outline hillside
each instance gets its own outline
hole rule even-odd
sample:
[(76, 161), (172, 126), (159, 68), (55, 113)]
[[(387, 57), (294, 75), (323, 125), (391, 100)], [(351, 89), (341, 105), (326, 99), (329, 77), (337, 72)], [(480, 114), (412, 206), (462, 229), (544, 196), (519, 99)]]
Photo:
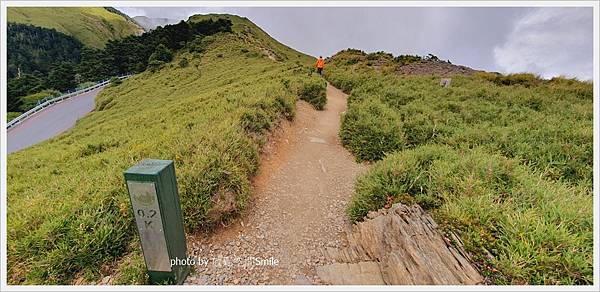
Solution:
[(466, 66), (453, 64), (448, 60), (444, 61), (434, 55), (430, 54), (426, 56), (408, 55), (400, 55), (395, 57), (391, 54), (384, 52), (376, 52), (368, 54), (362, 51), (354, 49), (348, 49), (335, 55), (331, 60), (335, 64), (347, 66), (351, 64), (353, 68), (370, 69), (380, 72), (387, 73), (394, 73), (398, 75), (433, 75), (443, 77), (450, 77), (456, 75), (472, 75), (478, 72), (483, 72)]
[[(250, 198), (250, 181), (258, 166), (258, 155), (268, 133), (282, 119), (293, 119), (296, 101), (303, 88), (316, 82), (324, 87), (324, 82), (306, 76), (313, 59), (279, 44), (246, 19), (223, 15), (234, 23), (232, 31), (197, 37), (175, 52), (172, 61), (154, 63), (152, 68), (104, 90), (97, 98), (96, 109), (64, 134), (30, 148), (10, 154), (7, 161), (8, 233), (8, 282), (14, 284), (42, 284), (97, 283), (107, 274), (115, 275), (113, 284), (145, 283), (144, 265), (134, 228), (122, 171), (144, 158), (171, 159), (175, 161), (179, 192), (187, 232), (207, 230), (220, 222), (226, 222), (246, 207)], [(192, 22), (207, 17), (193, 17)]]
[(374, 162), (369, 172), (358, 178), (353, 199), (347, 211), (352, 221), (361, 221), (371, 212), (390, 207), (393, 203), (418, 204), (432, 214), (451, 239), (456, 233), (488, 282), (492, 284), (591, 284), (593, 275), (592, 172), (593, 137), (592, 84), (566, 78), (541, 79), (531, 74), (503, 75), (492, 73), (453, 74), (450, 87), (439, 86), (444, 72), (397, 74), (403, 60), (412, 59), (409, 63), (422, 64), (420, 59), (379, 53), (368, 54), (355, 50), (345, 50), (329, 59), (326, 77), (331, 83), (349, 93), (348, 110), (342, 119), (340, 134), (342, 142), (355, 156), (357, 160)]
[(144, 31), (138, 24), (118, 13), (112, 12), (105, 8), (99, 7), (7, 7), (7, 18), (8, 22), (21, 23), (47, 28), (52, 28), (58, 31), (74, 37), (89, 47), (102, 48), (110, 40), (119, 39), (131, 35), (139, 35)]
[[(247, 45), (258, 49), (261, 53), (266, 55), (271, 59), (277, 61), (283, 61), (298, 60), (307, 61), (309, 57), (301, 53), (296, 51), (272, 38), (263, 30), (255, 24), (250, 21), (246, 18), (232, 15), (226, 15), (224, 17), (232, 22), (234, 31), (241, 37)], [(206, 15), (195, 15), (190, 17), (188, 21), (200, 21), (210, 19), (216, 19), (223, 16), (219, 14), (208, 14)]]

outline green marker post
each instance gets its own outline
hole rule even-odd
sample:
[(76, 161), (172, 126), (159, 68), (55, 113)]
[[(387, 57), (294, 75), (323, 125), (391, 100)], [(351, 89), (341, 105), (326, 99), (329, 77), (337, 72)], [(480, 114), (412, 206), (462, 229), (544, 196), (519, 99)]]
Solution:
[(173, 284), (182, 284), (190, 270), (190, 266), (178, 264), (187, 258), (184, 228), (176, 181), (175, 170), (173, 161), (167, 160), (146, 159), (125, 171), (124, 175), (127, 186), (147, 268), (151, 283), (156, 284), (168, 283)]

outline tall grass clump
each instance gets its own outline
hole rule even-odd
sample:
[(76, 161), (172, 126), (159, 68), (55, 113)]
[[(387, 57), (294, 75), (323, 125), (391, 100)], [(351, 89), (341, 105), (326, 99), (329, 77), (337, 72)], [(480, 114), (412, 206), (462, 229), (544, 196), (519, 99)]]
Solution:
[(323, 110), (325, 106), (327, 101), (326, 96), (326, 82), (321, 78), (315, 76), (311, 76), (301, 80), (301, 82), (298, 95), (302, 100), (306, 101), (312, 105), (318, 110)]
[(340, 131), (341, 140), (343, 145), (349, 149), (355, 156), (358, 161), (371, 161), (378, 160), (384, 157), (386, 153), (390, 153), (402, 148), (406, 143), (400, 116), (395, 112), (378, 100), (366, 100), (353, 105), (342, 118), (342, 122), (345, 126)]
[[(282, 79), (298, 82), (301, 77), (293, 69), (295, 62), (310, 65), (311, 58), (288, 49), (289, 60), (276, 62), (264, 56), (249, 57), (241, 52), (242, 48), (260, 53), (264, 48), (249, 45), (237, 29), (232, 32), (207, 36), (204, 49), (200, 52), (186, 48), (174, 54), (173, 62), (166, 62), (154, 72), (148, 71), (128, 78), (119, 85), (105, 88), (97, 98), (95, 111), (78, 121), (72, 129), (54, 138), (10, 155), (7, 161), (7, 207), (8, 282), (12, 284), (69, 284), (75, 282), (93, 283), (102, 277), (101, 271), (116, 266), (116, 284), (144, 284), (143, 260), (140, 252), (123, 175), (124, 170), (146, 158), (172, 159), (175, 163), (177, 180), (186, 233), (203, 230), (230, 219), (246, 207), (250, 198), (250, 180), (258, 168), (259, 152), (267, 134), (281, 118), (293, 118), (297, 92), (283, 85)], [(257, 29), (248, 21), (237, 17), (234, 25)], [(272, 49), (282, 54), (286, 52), (284, 46)], [(185, 58), (187, 66), (179, 66)]]

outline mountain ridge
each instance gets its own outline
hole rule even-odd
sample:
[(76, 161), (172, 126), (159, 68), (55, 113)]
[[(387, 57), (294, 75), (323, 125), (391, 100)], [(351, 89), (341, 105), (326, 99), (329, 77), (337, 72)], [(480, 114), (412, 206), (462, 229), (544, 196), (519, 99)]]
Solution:
[(95, 48), (102, 48), (110, 40), (119, 39), (131, 35), (138, 35), (144, 32), (143, 28), (136, 23), (121, 14), (103, 7), (9, 7), (7, 10), (7, 18), (8, 22), (27, 24), (45, 28), (55, 29), (58, 31), (74, 37), (81, 41), (84, 45)]

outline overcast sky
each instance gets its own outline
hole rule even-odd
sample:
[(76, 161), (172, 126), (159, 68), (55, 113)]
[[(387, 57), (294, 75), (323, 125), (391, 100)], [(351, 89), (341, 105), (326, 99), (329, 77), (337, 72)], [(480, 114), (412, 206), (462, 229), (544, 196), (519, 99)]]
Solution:
[(424, 55), (431, 53), (443, 59), (478, 69), (507, 73), (522, 72), (533, 72), (547, 78), (558, 75), (588, 79), (593, 78), (593, 8), (514, 8), (400, 7), (356, 8), (334, 7), (209, 7), (117, 7), (130, 16), (142, 15), (154, 18), (186, 19), (191, 15), (201, 13), (229, 13), (247, 17), (279, 41), (295, 49), (314, 56), (329, 56), (342, 49), (355, 48), (370, 52), (383, 50), (395, 54), (413, 54)]

